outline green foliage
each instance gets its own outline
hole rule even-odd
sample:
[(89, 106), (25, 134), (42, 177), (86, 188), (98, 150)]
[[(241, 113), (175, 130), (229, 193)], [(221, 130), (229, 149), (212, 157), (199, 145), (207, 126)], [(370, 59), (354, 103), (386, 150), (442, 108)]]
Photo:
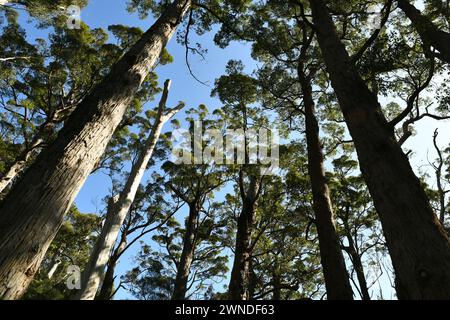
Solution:
[[(70, 266), (78, 266), (82, 271), (88, 261), (90, 252), (96, 240), (98, 230), (101, 226), (100, 216), (92, 214), (82, 214), (74, 206), (68, 213), (62, 226), (49, 248), (38, 272), (23, 299), (40, 300), (57, 300), (72, 299), (74, 292), (68, 289), (66, 283), (69, 274), (67, 273)], [(53, 267), (57, 267), (53, 274), (49, 279), (49, 273)]]

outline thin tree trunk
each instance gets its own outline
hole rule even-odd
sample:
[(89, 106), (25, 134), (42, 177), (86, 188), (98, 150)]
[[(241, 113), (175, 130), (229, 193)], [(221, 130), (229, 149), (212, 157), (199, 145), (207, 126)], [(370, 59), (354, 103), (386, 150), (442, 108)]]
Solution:
[(127, 246), (127, 234), (122, 232), (120, 240), (118, 245), (109, 259), (106, 269), (105, 275), (101, 286), (99, 294), (94, 298), (97, 300), (110, 300), (114, 292), (114, 276), (116, 267), (120, 257), (123, 253)]
[(436, 128), (433, 137), (433, 144), (438, 155), (438, 165), (433, 165), (435, 172), (439, 202), (439, 215), (438, 213), (440, 223), (445, 227), (446, 204), (445, 202), (446, 198), (446, 192), (444, 189), (442, 182), (442, 171), (444, 163), (444, 159), (443, 158), (442, 153), (437, 143), (438, 131)]
[(324, 158), (319, 135), (319, 125), (315, 113), (315, 104), (313, 100), (311, 81), (305, 73), (303, 69), (303, 62), (300, 60), (298, 68), (298, 76), (302, 91), (305, 110), (305, 119), (308, 160), (308, 169), (311, 185), (313, 197), (313, 207), (315, 215), (315, 222), (318, 232), (321, 261), (324, 277), (327, 295), (328, 300), (337, 300), (335, 299), (349, 300), (353, 300), (353, 294), (338, 236), (336, 232), (334, 210), (333, 212), (330, 196), (329, 188), (326, 180), (324, 166)]
[(242, 210), (237, 222), (236, 244), (235, 245), (234, 259), (229, 286), (229, 290), (228, 294), (230, 300), (248, 300), (250, 297), (250, 266), (252, 255), (252, 234), (255, 217), (257, 196), (259, 188), (256, 177), (250, 177), (250, 185), (247, 194), (243, 194), (243, 187), (241, 187), (241, 193), (243, 204)]
[(152, 130), (147, 139), (143, 144), (142, 150), (132, 168), (129, 176), (123, 189), (120, 194), (117, 202), (109, 206), (104, 226), (94, 248), (87, 266), (83, 274), (81, 285), (81, 290), (78, 296), (80, 300), (93, 300), (102, 281), (103, 272), (116, 242), (122, 225), (126, 217), (135, 198), (136, 193), (159, 138), (163, 125), (174, 115), (181, 109), (182, 105), (169, 111), (167, 114), (164, 114), (170, 86), (170, 80), (166, 80), (164, 87), (164, 91), (158, 108), (158, 112)]
[(345, 217), (342, 218), (343, 223), (344, 227), (345, 236), (348, 242), (348, 246), (343, 246), (343, 248), (349, 255), (355, 271), (356, 272), (360, 290), (361, 298), (364, 300), (371, 300), (365, 276), (364, 269), (361, 258), (359, 254), (357, 249), (357, 245), (354, 240), (352, 233), (351, 228), (348, 222), (349, 217), (350, 213), (350, 207), (349, 203), (346, 207)]
[(52, 266), (47, 275), (48, 279), (51, 279), (55, 273), (57, 269), (62, 262), (62, 261), (58, 259)]
[(43, 141), (42, 137), (36, 136), (33, 140), (30, 146), (20, 154), (20, 155), (15, 161), (7, 170), (0, 180), (0, 194), (2, 194), (5, 190), (18, 175), (23, 172), (27, 165), (27, 163), (32, 156), (36, 149)]
[(375, 206), (379, 214), (387, 244), (396, 274), (396, 284), (397, 294), (400, 299), (450, 299), (450, 242), (430, 205), (427, 197), (407, 158), (396, 141), (392, 127), (387, 123), (376, 97), (368, 88), (351, 63), (347, 52), (339, 37), (327, 8), (322, 0), (310, 0), (314, 22), (322, 55), (325, 61), (331, 81), (356, 148), (362, 173), (374, 201)]
[(31, 141), (16, 159), (14, 163), (7, 169), (5, 174), (0, 178), (0, 194), (4, 193), (5, 189), (26, 169), (33, 155), (37, 153), (38, 149), (42, 148), (46, 138), (54, 134), (55, 128), (57, 124), (62, 122), (67, 118), (67, 114), (70, 114), (73, 110), (73, 108), (63, 109), (57, 110), (50, 115), (43, 124), (38, 127), (36, 133)]
[(348, 251), (348, 252), (351, 257), (352, 263), (357, 276), (358, 282), (360, 288), (361, 294), (363, 300), (371, 300), (365, 276), (364, 269), (361, 259), (360, 255), (358, 254), (354, 245), (353, 239), (351, 235), (347, 235), (347, 238), (349, 242)]
[(192, 202), (194, 203), (189, 204), (189, 215), (186, 224), (186, 228), (185, 233), (183, 239), (183, 247), (181, 257), (179, 262), (177, 266), (177, 273), (175, 281), (174, 290), (172, 296), (172, 300), (182, 300), (186, 299), (186, 295), (188, 288), (188, 281), (190, 270), (194, 255), (195, 247), (195, 240), (197, 232), (197, 226), (200, 209), (197, 204), (197, 201)]
[(191, 0), (177, 0), (167, 8), (163, 14), (132, 48), (113, 67), (109, 75), (93, 89), (91, 93), (81, 102), (72, 114), (54, 142), (40, 154), (33, 164), (18, 181), (0, 205), (0, 299), (16, 299), (21, 297), (38, 269), (47, 249), (61, 225), (65, 214), (70, 207), (75, 197), (90, 173), (102, 155), (110, 139), (121, 120), (134, 95), (156, 62), (165, 46), (174, 33), (177, 26), (191, 5)]
[(445, 62), (450, 63), (450, 33), (445, 32), (437, 28), (430, 19), (425, 16), (407, 0), (398, 0), (398, 5), (403, 11), (410, 20), (413, 26), (419, 34), (425, 46), (431, 46), (438, 50), (440, 54), (436, 56)]

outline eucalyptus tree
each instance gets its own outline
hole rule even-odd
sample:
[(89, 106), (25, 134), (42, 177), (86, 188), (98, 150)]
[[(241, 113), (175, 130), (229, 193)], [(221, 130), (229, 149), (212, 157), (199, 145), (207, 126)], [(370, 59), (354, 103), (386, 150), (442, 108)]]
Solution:
[[(217, 95), (224, 105), (221, 111), (223, 115), (227, 129), (232, 129), (243, 134), (242, 138), (238, 143), (242, 144), (243, 158), (236, 168), (237, 176), (236, 183), (240, 194), (242, 207), (237, 221), (237, 225), (233, 267), (231, 272), (229, 288), (229, 298), (235, 300), (246, 300), (250, 298), (250, 266), (252, 257), (253, 237), (258, 201), (264, 184), (263, 167), (257, 164), (251, 164), (251, 149), (255, 147), (251, 142), (258, 137), (251, 136), (261, 129), (269, 129), (269, 119), (262, 114), (260, 110), (252, 105), (257, 102), (258, 90), (255, 79), (245, 74), (243, 65), (241, 61), (230, 60), (227, 65), (225, 74), (216, 80), (212, 95)], [(230, 134), (227, 138), (227, 144), (234, 138)]]
[[(314, 43), (314, 31), (291, 10), (284, 3), (276, 1), (269, 1), (260, 5), (255, 5), (252, 12), (240, 17), (245, 23), (243, 27), (239, 27), (233, 38), (238, 38), (254, 39), (252, 56), (264, 63), (259, 73), (259, 81), (267, 97), (265, 104), (266, 108), (278, 111), (282, 117), (286, 117), (291, 120), (296, 117), (303, 116), (310, 168), (309, 172), (314, 199), (316, 218), (322, 256), (321, 260), (329, 299), (352, 299), (353, 295), (335, 228), (334, 215), (324, 172), (324, 159), (319, 132), (320, 128), (315, 109), (315, 96), (313, 90), (313, 81), (320, 66), (321, 62), (316, 59), (317, 49)], [(222, 46), (226, 45), (233, 35), (219, 33), (215, 40)], [(290, 29), (289, 35), (284, 34), (286, 29)]]
[(153, 174), (151, 178), (144, 187), (142, 185), (138, 190), (135, 199), (120, 230), (120, 236), (109, 256), (101, 287), (95, 299), (100, 300), (108, 300), (114, 297), (115, 293), (124, 286), (121, 282), (115, 288), (115, 279), (116, 277), (115, 270), (120, 258), (134, 245), (139, 241), (151, 234), (156, 232), (173, 221), (174, 215), (178, 212), (182, 205), (181, 201), (172, 201), (173, 199), (166, 197), (165, 191), (159, 175)]
[(206, 206), (213, 197), (214, 192), (222, 187), (228, 179), (225, 168), (219, 164), (214, 166), (204, 156), (212, 141), (206, 141), (202, 138), (209, 129), (218, 129), (217, 123), (209, 117), (206, 105), (200, 105), (198, 110), (190, 109), (186, 111), (186, 120), (190, 128), (183, 133), (183, 141), (178, 145), (174, 147), (174, 156), (178, 152), (177, 158), (166, 162), (162, 167), (166, 176), (165, 184), (175, 199), (181, 200), (188, 209), (188, 214), (185, 220), (180, 254), (176, 261), (176, 274), (172, 296), (173, 300), (183, 300), (187, 298), (189, 279), (196, 276), (191, 271), (191, 267), (196, 258), (196, 253), (200, 249), (200, 245), (203, 240), (202, 235), (202, 230), (204, 223), (208, 224), (215, 219), (209, 215), (212, 214)]
[(166, 107), (169, 92), (170, 80), (165, 81), (162, 96), (156, 111), (149, 135), (145, 139), (142, 144), (142, 148), (136, 157), (123, 189), (115, 199), (109, 204), (104, 226), (92, 254), (91, 258), (82, 278), (82, 286), (79, 295), (80, 299), (85, 300), (93, 300), (100, 284), (102, 271), (105, 267), (107, 263), (109, 255), (118, 237), (120, 229), (131, 207), (136, 195), (137, 190), (143, 177), (159, 138), (164, 124), (169, 120), (184, 107), (184, 102), (172, 109)]
[(383, 230), (396, 273), (396, 286), (398, 297), (404, 299), (449, 298), (450, 242), (431, 207), (429, 201), (419, 180), (415, 175), (406, 156), (402, 151), (395, 138), (393, 131), (382, 112), (380, 105), (376, 97), (358, 73), (338, 35), (328, 8), (322, 0), (310, 0), (313, 20), (322, 54), (335, 92), (356, 148), (362, 173), (370, 191), (383, 226)]
[(177, 0), (166, 6), (161, 16), (147, 32), (115, 63), (106, 77), (96, 85), (92, 89), (77, 106), (54, 142), (39, 154), (35, 162), (18, 181), (1, 204), (0, 232), (0, 298), (5, 299), (13, 299), (21, 297), (37, 270), (47, 249), (62, 223), (64, 215), (70, 207), (77, 193), (101, 156), (135, 94), (160, 56), (164, 48), (191, 5), (191, 0)]
[[(186, 229), (181, 227), (174, 217), (161, 227), (152, 238), (154, 245), (150, 246), (144, 243), (135, 258), (137, 266), (121, 277), (122, 286), (137, 298), (147, 300), (172, 300), (183, 249), (183, 240)], [(224, 236), (226, 223), (215, 216), (216, 208), (214, 203), (208, 202), (202, 212), (196, 233), (196, 247), (190, 267), (191, 274), (188, 278), (186, 299), (203, 299), (208, 300), (212, 298), (214, 294), (213, 284), (223, 282), (227, 270), (228, 258), (223, 253), (222, 240)]]
[(258, 204), (252, 242), (252, 252), (250, 268), (251, 272), (250, 283), (250, 298), (256, 300), (260, 299), (281, 300), (321, 298), (324, 294), (323, 276), (320, 266), (320, 255), (318, 246), (316, 229), (312, 225), (314, 217), (312, 206), (311, 192), (308, 178), (307, 159), (305, 150), (300, 144), (291, 143), (280, 147), (280, 164), (281, 176), (275, 176), (267, 177), (263, 186)]

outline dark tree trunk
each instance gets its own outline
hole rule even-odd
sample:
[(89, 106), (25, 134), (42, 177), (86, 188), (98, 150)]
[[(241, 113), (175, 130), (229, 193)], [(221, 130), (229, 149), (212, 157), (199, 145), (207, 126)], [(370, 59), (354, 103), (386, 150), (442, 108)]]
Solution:
[(450, 63), (450, 33), (445, 32), (438, 29), (433, 23), (430, 19), (425, 16), (407, 0), (398, 0), (398, 5), (403, 11), (410, 20), (413, 26), (417, 31), (422, 39), (423, 43), (426, 47), (432, 46), (439, 51), (438, 57), (445, 62)]
[(251, 177), (250, 186), (246, 195), (242, 195), (243, 205), (240, 216), (238, 217), (234, 261), (229, 286), (229, 299), (234, 300), (250, 300), (250, 266), (253, 246), (251, 237), (253, 229), (256, 210), (256, 205), (258, 189), (257, 182), (255, 177)]
[(315, 25), (321, 50), (330, 78), (355, 146), (358, 156), (361, 170), (379, 214), (387, 244), (396, 274), (397, 294), (400, 299), (450, 299), (450, 242), (431, 207), (419, 180), (415, 175), (406, 156), (396, 141), (393, 130), (386, 120), (376, 97), (368, 88), (351, 63), (347, 52), (339, 37), (327, 8), (322, 0), (310, 0)]
[(189, 204), (189, 215), (186, 224), (186, 228), (185, 233), (183, 239), (183, 247), (181, 257), (179, 262), (177, 266), (177, 272), (172, 300), (182, 300), (186, 299), (186, 294), (188, 290), (188, 281), (190, 270), (194, 255), (195, 249), (195, 242), (197, 231), (197, 226), (199, 214), (200, 209), (196, 203), (192, 203), (194, 204)]
[(308, 160), (308, 169), (311, 185), (313, 197), (313, 207), (315, 215), (315, 224), (318, 232), (321, 261), (327, 294), (329, 300), (343, 299), (341, 300), (353, 300), (353, 294), (343, 255), (336, 230), (334, 213), (332, 207), (329, 190), (325, 175), (324, 164), (324, 158), (319, 133), (320, 128), (315, 113), (315, 104), (313, 100), (311, 81), (309, 77), (305, 74), (302, 61), (298, 65), (298, 76), (302, 91), (305, 110), (305, 119)]
[(134, 95), (158, 58), (191, 4), (191, 0), (176, 0), (134, 46), (113, 67), (109, 75), (93, 89), (91, 93), (79, 104), (54, 142), (38, 156), (35, 162), (23, 175), (0, 205), (0, 299), (16, 299), (21, 297), (38, 269), (47, 249), (62, 223), (64, 215), (70, 207), (76, 195), (103, 153), (111, 137), (121, 120)]
[(351, 257), (352, 263), (357, 276), (358, 282), (363, 300), (370, 300), (370, 296), (364, 272), (364, 268), (361, 259), (360, 255), (358, 254), (354, 245), (353, 239), (351, 236), (347, 236), (347, 238), (349, 242), (348, 252)]

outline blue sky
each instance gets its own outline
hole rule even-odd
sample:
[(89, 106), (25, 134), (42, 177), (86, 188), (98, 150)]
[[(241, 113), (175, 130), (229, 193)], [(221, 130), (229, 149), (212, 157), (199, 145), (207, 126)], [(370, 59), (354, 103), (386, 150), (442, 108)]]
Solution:
[[(189, 73), (184, 59), (185, 51), (184, 47), (178, 44), (174, 37), (167, 48), (174, 58), (174, 63), (165, 66), (161, 66), (156, 69), (161, 84), (167, 79), (172, 79), (172, 84), (168, 102), (168, 106), (174, 106), (179, 101), (184, 101), (187, 109), (191, 107), (196, 107), (200, 104), (206, 104), (210, 110), (220, 106), (220, 101), (209, 96), (215, 79), (224, 73), (226, 62), (231, 59), (241, 59), (246, 66), (246, 71), (250, 73), (255, 69), (256, 63), (250, 58), (250, 46), (240, 43), (232, 43), (225, 51), (213, 45), (213, 33), (206, 34), (198, 38), (195, 33), (191, 33), (192, 41), (201, 43), (208, 52), (204, 61), (198, 56), (191, 56), (190, 61), (194, 72), (199, 79), (210, 84), (207, 86), (203, 85), (194, 80)], [(90, 0), (87, 8), (82, 10), (82, 21), (92, 28), (100, 27), (106, 29), (109, 25), (118, 24), (139, 27), (144, 30), (151, 26), (153, 19), (140, 20), (136, 14), (131, 14), (126, 11), (126, 0)], [(429, 169), (428, 160), (433, 160), (436, 156), (432, 144), (432, 135), (436, 127), (440, 127), (440, 146), (448, 145), (450, 134), (450, 129), (448, 121), (438, 123), (428, 119), (423, 121), (416, 127), (419, 134), (408, 141), (405, 146), (414, 150), (412, 161), (413, 166), (416, 171)], [(100, 172), (89, 177), (76, 199), (76, 204), (81, 212), (92, 213), (99, 213), (103, 208), (102, 200), (110, 191), (111, 184), (109, 178)], [(122, 257), (116, 271), (119, 276), (131, 268), (131, 259), (139, 248), (138, 243)], [(46, 31), (37, 29), (28, 25), (27, 32), (30, 39), (41, 37), (45, 38)], [(120, 299), (132, 297), (121, 289), (115, 297)], [(183, 112), (175, 116), (180, 120), (184, 118)], [(153, 107), (158, 100), (158, 96), (155, 101), (147, 107)], [(389, 102), (388, 100), (381, 100), (383, 104)], [(386, 287), (383, 291), (387, 290), (388, 286), (386, 281)], [(22, 25), (27, 25), (24, 20)]]

